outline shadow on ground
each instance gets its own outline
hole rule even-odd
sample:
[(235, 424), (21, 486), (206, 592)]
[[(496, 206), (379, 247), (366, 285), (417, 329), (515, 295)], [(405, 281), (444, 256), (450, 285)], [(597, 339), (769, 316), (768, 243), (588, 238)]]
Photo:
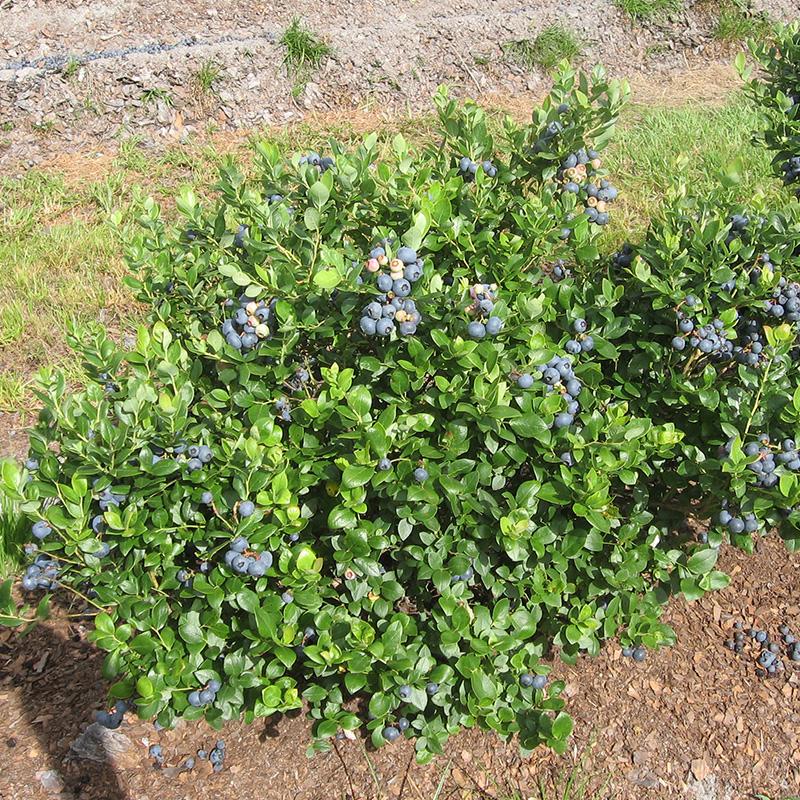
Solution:
[(128, 794), (121, 785), (114, 767), (106, 761), (102, 746), (96, 756), (99, 761), (75, 757), (70, 750), (72, 744), (93, 720), (94, 711), (105, 707), (107, 686), (101, 674), (102, 654), (84, 639), (87, 627), (78, 622), (59, 621), (36, 626), (25, 635), (17, 631), (4, 630), (0, 638), (0, 750), (4, 769), (0, 773), (0, 796), (19, 800), (41, 796), (41, 790), (63, 799), (79, 797), (83, 800), (128, 800)]

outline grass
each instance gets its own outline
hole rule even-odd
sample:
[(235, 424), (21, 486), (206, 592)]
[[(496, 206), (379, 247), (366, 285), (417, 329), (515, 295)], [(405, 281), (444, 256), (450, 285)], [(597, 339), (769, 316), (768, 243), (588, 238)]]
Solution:
[(314, 33), (304, 26), (299, 18), (295, 17), (283, 33), (279, 41), (284, 51), (283, 63), (289, 76), (294, 82), (292, 93), (295, 97), (302, 93), (309, 78), (313, 72), (320, 67), (324, 60), (332, 54), (332, 48)]
[(209, 94), (213, 93), (215, 81), (221, 76), (221, 68), (214, 60), (207, 60), (201, 64), (195, 75), (195, 81), (202, 93)]
[(728, 43), (744, 41), (749, 38), (765, 38), (771, 30), (771, 24), (767, 16), (762, 13), (750, 13), (734, 0), (722, 3), (713, 33), (714, 37), (719, 41)]
[[(148, 105), (155, 104), (159, 101), (164, 102), (167, 106), (171, 107), (175, 104), (171, 93), (166, 89), (158, 87), (154, 87), (143, 90), (141, 97), (142, 102)], [(215, 78), (210, 81), (212, 85)]]
[(642, 20), (649, 19), (679, 10), (683, 5), (682, 0), (615, 0), (616, 5), (624, 11), (631, 17), (636, 20)]
[(71, 55), (65, 64), (62, 70), (63, 76), (68, 79), (74, 77), (78, 72), (81, 66), (81, 61)]
[(779, 184), (771, 175), (770, 158), (765, 150), (753, 144), (751, 138), (758, 121), (757, 113), (741, 98), (735, 97), (721, 108), (705, 109), (701, 107), (663, 108), (632, 107), (625, 115), (615, 141), (604, 158), (604, 167), (609, 170), (623, 197), (616, 210), (614, 226), (617, 230), (636, 231), (657, 211), (663, 201), (664, 193), (676, 174), (682, 174), (694, 191), (704, 192), (716, 184), (716, 175), (739, 156), (744, 164), (738, 192), (744, 200), (762, 191), (778, 196), (780, 191)]
[(321, 66), (323, 60), (332, 53), (331, 47), (311, 31), (305, 27), (299, 18), (295, 17), (280, 38), (279, 43), (284, 49), (284, 64), (290, 73), (296, 73), (315, 70)]
[(526, 39), (506, 42), (501, 47), (506, 59), (527, 69), (539, 68), (549, 70), (563, 60), (572, 61), (582, 53), (582, 43), (574, 33), (564, 26), (555, 24), (547, 27), (533, 39)]

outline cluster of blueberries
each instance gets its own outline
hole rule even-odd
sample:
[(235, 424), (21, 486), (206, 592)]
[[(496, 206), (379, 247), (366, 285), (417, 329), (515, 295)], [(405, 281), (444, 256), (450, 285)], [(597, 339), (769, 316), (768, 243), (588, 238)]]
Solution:
[(122, 700), (118, 700), (115, 704), (112, 712), (105, 710), (100, 710), (95, 713), (95, 721), (102, 726), (109, 729), (115, 729), (119, 728), (123, 720), (125, 712), (129, 709), (126, 702)]
[[(780, 166), (783, 173), (783, 181), (784, 185), (789, 185), (796, 182), (800, 182), (800, 156), (793, 156), (788, 159)], [(798, 196), (800, 196), (800, 189), (798, 189)]]
[[(184, 440), (170, 448), (154, 444), (149, 445), (152, 452), (151, 464), (155, 464), (168, 456), (185, 458), (188, 469), (192, 472), (202, 469), (204, 465), (211, 462), (214, 457), (214, 452), (209, 446), (202, 444), (187, 444)], [(120, 504), (112, 499), (125, 500), (125, 495), (112, 495), (100, 498), (100, 505), (102, 510), (106, 510), (108, 502), (118, 506)]]
[(627, 242), (622, 245), (622, 247), (612, 255), (612, 264), (614, 267), (622, 269), (630, 267), (636, 255), (634, 248)]
[[(188, 570), (184, 569), (180, 569), (176, 574), (176, 580), (178, 581), (182, 588), (191, 588), (193, 579), (191, 574)], [(201, 570), (202, 571), (208, 571), (206, 570)]]
[[(551, 141), (564, 131), (564, 124), (557, 120), (552, 120), (539, 135), (532, 148), (532, 153), (538, 153), (545, 152), (549, 149)], [(568, 112), (569, 108), (568, 104), (564, 103), (557, 108), (559, 114), (564, 114)]]
[[(749, 278), (751, 284), (757, 284), (760, 280), (762, 275), (765, 270), (771, 274), (775, 271), (771, 262), (771, 258), (770, 254), (765, 252), (757, 259), (757, 264), (750, 269)], [(736, 284), (735, 280), (730, 280), (722, 287), (730, 292), (734, 289)], [(785, 277), (781, 281), (781, 285), (785, 285)], [(760, 262), (761, 266), (757, 266)]]
[(624, 646), (621, 651), (623, 656), (632, 658), (635, 662), (642, 662), (646, 660), (647, 652), (643, 646), (640, 645), (635, 647), (631, 646)]
[(729, 244), (742, 235), (748, 228), (750, 221), (747, 216), (740, 214), (735, 214), (730, 217), (729, 222), (731, 227), (726, 238), (726, 243)]
[(582, 148), (575, 152), (568, 154), (562, 162), (556, 176), (561, 183), (563, 191), (577, 196), (585, 206), (584, 212), (589, 221), (601, 226), (606, 225), (609, 220), (608, 208), (618, 196), (618, 190), (606, 179), (596, 179), (596, 172), (600, 169), (602, 162), (596, 150)]
[(733, 350), (734, 361), (752, 367), (757, 367), (767, 358), (762, 325), (758, 320), (750, 318), (742, 318), (738, 327), (738, 336), (740, 344), (736, 345)]
[(236, 233), (234, 234), (233, 245), (240, 250), (245, 248), (246, 237), (249, 235), (249, 227), (244, 224), (240, 224), (237, 229)]
[[(245, 574), (256, 578), (264, 576), (273, 563), (273, 556), (271, 552), (265, 550), (258, 554), (253, 554), (250, 550), (250, 545), (246, 538), (239, 536), (232, 541), (224, 557), (225, 563), (234, 571), (240, 574)], [(241, 505), (239, 511), (241, 517)]]
[(755, 514), (751, 513), (745, 514), (730, 511), (730, 503), (726, 500), (722, 500), (722, 508), (717, 518), (720, 525), (726, 527), (731, 534), (754, 533), (761, 527), (760, 523)]
[(288, 400), (284, 397), (280, 397), (274, 404), (274, 410), (284, 422), (291, 422), (291, 409)]
[[(245, 352), (252, 350), (262, 341), (270, 337), (275, 321), (274, 311), (277, 300), (273, 299), (269, 304), (262, 300), (256, 301), (243, 295), (239, 301), (240, 306), (232, 316), (224, 320), (221, 326), (221, 331), (227, 343), (235, 349)], [(234, 301), (228, 299), (225, 306), (229, 308), (234, 305)]]
[(212, 704), (215, 700), (217, 692), (221, 689), (221, 682), (215, 679), (211, 679), (202, 690), (195, 690), (189, 693), (187, 700), (190, 706), (200, 708)]
[(300, 367), (297, 368), (293, 377), (286, 381), (286, 387), (291, 391), (295, 393), (303, 392), (310, 379), (310, 375), (307, 369)]
[[(225, 756), (225, 744), (223, 740), (217, 740), (213, 749), (208, 754), (208, 759), (212, 766), (213, 772), (219, 772), (223, 769), (223, 765)], [(201, 749), (197, 754), (199, 758), (203, 759), (205, 757), (200, 753), (205, 753)]]
[(551, 279), (555, 282), (559, 282), (571, 276), (571, 272), (566, 265), (566, 261), (563, 259), (558, 259), (552, 266), (550, 271)]
[(118, 508), (126, 499), (126, 495), (112, 492), (110, 488), (106, 486), (101, 493), (98, 499), (98, 503), (102, 511), (106, 511), (113, 506)]
[[(405, 717), (400, 717), (394, 725), (389, 725), (383, 728), (381, 732), (384, 739), (388, 742), (393, 742), (400, 738), (405, 731), (410, 727), (410, 721)], [(398, 694), (401, 700), (407, 701), (412, 697), (412, 687), (409, 685), (401, 685), (398, 690)], [(426, 684), (425, 689), (427, 695), (432, 697), (438, 693), (440, 688), (439, 684), (431, 681)]]
[[(390, 258), (384, 246), (378, 246), (372, 249), (365, 263), (366, 270), (376, 275), (376, 285), (379, 292), (363, 310), (359, 325), (362, 332), (368, 336), (388, 336), (397, 329), (402, 336), (414, 335), (421, 320), (421, 316), (414, 301), (409, 297), (412, 291), (412, 285), (424, 275), (424, 262), (412, 248), (403, 246), (398, 249), (395, 258)], [(386, 273), (380, 269), (387, 265), (390, 272)]]
[(776, 288), (773, 292), (773, 297), (765, 301), (764, 309), (772, 316), (791, 322), (796, 322), (800, 321), (800, 284), (797, 283), (785, 284)]
[(318, 168), (321, 173), (323, 173), (333, 166), (335, 162), (333, 157), (327, 156), (322, 157), (317, 153), (312, 151), (300, 157), (299, 162), (300, 165), (305, 165), (307, 164)]
[(485, 174), (490, 178), (494, 178), (497, 173), (497, 169), (493, 164), (491, 160), (485, 160), (480, 163), (474, 162), (469, 157), (465, 156), (460, 158), (459, 163), (459, 171), (461, 176), (465, 182), (469, 182), (473, 181), (479, 169), (482, 169)]
[(573, 330), (574, 336), (565, 343), (565, 351), (571, 355), (577, 355), (583, 352), (589, 352), (594, 349), (595, 344), (592, 336), (587, 333), (588, 325), (584, 319), (580, 318), (573, 322)]
[(532, 688), (538, 690), (544, 689), (548, 681), (547, 675), (536, 675), (529, 673), (525, 673), (520, 676), (519, 682), (522, 687), (527, 688)]
[[(573, 424), (575, 416), (579, 413), (580, 407), (577, 398), (582, 390), (582, 383), (576, 378), (570, 357), (554, 356), (547, 363), (538, 367), (539, 378), (545, 385), (545, 392), (559, 390), (566, 404), (566, 410), (556, 415), (552, 426), (558, 429), (568, 427)], [(533, 375), (529, 373), (523, 373), (518, 376), (516, 381), (519, 388), (526, 390), (532, 388), (535, 382)], [(588, 336), (579, 342), (576, 338), (569, 342), (576, 342), (579, 352), (592, 349), (594, 344)], [(580, 336), (584, 335), (588, 326), (584, 319), (578, 319), (573, 322), (573, 331)], [(568, 466), (572, 466), (574, 462), (571, 453), (563, 453), (560, 458)], [(581, 345), (590, 340), (590, 346), (584, 349)]]
[[(202, 748), (197, 750), (196, 754), (196, 758), (200, 760), (207, 760), (211, 763), (213, 771), (218, 773), (222, 770), (225, 756), (225, 744), (223, 740), (217, 740), (213, 749), (209, 752)], [(158, 767), (162, 767), (164, 763), (164, 756), (161, 744), (154, 744), (150, 746), (148, 751), (150, 756)], [(187, 757), (181, 766), (185, 770), (191, 770), (195, 767), (196, 763), (195, 757)]]
[(466, 307), (467, 314), (478, 317), (467, 324), (467, 332), (471, 339), (482, 340), (486, 335), (495, 336), (502, 330), (504, 324), (502, 318), (492, 315), (497, 297), (497, 285), (475, 283), (469, 290), (472, 303)]
[(120, 389), (118, 386), (111, 378), (108, 372), (101, 372), (98, 376), (100, 380), (104, 381), (104, 389), (107, 394), (112, 394)]
[[(196, 758), (191, 756), (186, 758), (183, 762), (181, 766), (183, 770), (191, 770), (195, 768), (196, 760), (209, 760), (212, 765), (213, 771), (217, 772), (221, 771), (224, 759), (224, 754), (225, 746), (223, 740), (218, 740), (215, 747), (212, 749), (210, 754), (204, 749), (198, 749), (196, 753)], [(160, 744), (154, 744), (149, 747), (148, 753), (154, 761), (156, 766), (160, 768), (164, 765), (164, 758), (163, 749)]]
[(761, 650), (757, 659), (756, 676), (764, 678), (775, 675), (785, 669), (784, 662), (781, 657), (784, 652), (787, 658), (793, 662), (800, 662), (800, 643), (792, 633), (788, 625), (782, 624), (779, 628), (783, 649), (780, 642), (771, 640), (767, 631), (752, 627), (745, 630), (742, 622), (738, 620), (734, 623), (734, 637), (725, 641), (725, 647), (740, 655), (748, 656), (746, 645), (749, 641), (754, 644), (760, 646)]
[(385, 740), (390, 743), (395, 741), (401, 737), (404, 731), (406, 731), (410, 725), (409, 719), (402, 717), (397, 720), (396, 724), (387, 726), (382, 729), (382, 735)]
[[(712, 355), (722, 359), (733, 357), (734, 343), (725, 336), (725, 325), (721, 319), (715, 319), (709, 324), (701, 326), (683, 311), (679, 309), (676, 313), (676, 319), (679, 332), (671, 341), (672, 348), (677, 351), (682, 351), (688, 346), (705, 355)], [(684, 302), (690, 308), (697, 306), (700, 301), (693, 295), (688, 295)]]
[(187, 459), (186, 465), (190, 472), (198, 471), (213, 460), (214, 454), (211, 448), (206, 445), (200, 445), (194, 444), (186, 446), (185, 451)]
[[(60, 570), (57, 560), (49, 558), (44, 554), (40, 554), (35, 557), (35, 561), (27, 567), (21, 582), (22, 588), (26, 591), (33, 591), (37, 589), (54, 590), (58, 587), (57, 580)], [(28, 553), (28, 547), (35, 547), (35, 545), (30, 545), (25, 549)]]

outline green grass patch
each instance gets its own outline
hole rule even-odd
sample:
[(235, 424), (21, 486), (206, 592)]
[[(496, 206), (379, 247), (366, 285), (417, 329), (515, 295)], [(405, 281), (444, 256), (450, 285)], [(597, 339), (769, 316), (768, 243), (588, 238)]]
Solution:
[(301, 93), (313, 71), (319, 68), (325, 59), (333, 53), (331, 47), (313, 32), (303, 25), (300, 19), (295, 17), (283, 33), (279, 41), (284, 51), (283, 61), (288, 76), (294, 80), (293, 94), (297, 96)]
[(742, 159), (743, 168), (738, 192), (743, 201), (760, 192), (778, 196), (781, 192), (780, 185), (771, 174), (770, 155), (752, 142), (752, 131), (758, 126), (758, 118), (754, 109), (741, 96), (735, 96), (723, 107), (711, 109), (697, 107), (663, 108), (630, 107), (625, 113), (615, 139), (604, 156), (604, 167), (608, 169), (614, 183), (620, 188), (621, 198), (612, 214), (613, 228), (626, 233), (641, 230), (662, 205), (664, 194), (676, 175), (684, 175), (694, 193), (708, 192), (717, 182), (717, 175), (738, 156)]
[(624, 11), (631, 17), (636, 20), (648, 19), (679, 10), (683, 5), (682, 0), (615, 0), (616, 5)]
[(550, 70), (562, 60), (573, 61), (582, 53), (582, 44), (579, 38), (567, 28), (558, 24), (554, 24), (546, 28), (534, 38), (506, 42), (501, 47), (505, 57), (511, 62), (528, 69), (540, 68)]
[(206, 60), (199, 68), (195, 75), (195, 80), (198, 86), (203, 93), (209, 94), (214, 91), (214, 84), (221, 74), (221, 68), (214, 60)]
[(713, 33), (715, 39), (722, 42), (740, 42), (750, 38), (763, 38), (769, 35), (772, 28), (769, 18), (765, 14), (749, 12), (738, 3), (733, 1), (722, 3)]

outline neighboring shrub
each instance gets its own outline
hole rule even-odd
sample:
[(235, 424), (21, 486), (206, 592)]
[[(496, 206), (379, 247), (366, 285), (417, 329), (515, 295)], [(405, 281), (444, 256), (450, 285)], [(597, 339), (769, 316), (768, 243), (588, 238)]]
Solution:
[(748, 92), (765, 114), (765, 127), (758, 137), (774, 155), (773, 162), (776, 172), (786, 185), (798, 186), (794, 193), (800, 198), (800, 23), (777, 27), (774, 38), (766, 37), (750, 43), (750, 49), (760, 68), (755, 76), (742, 53), (737, 59), (737, 67), (741, 75), (748, 83)]
[(624, 285), (624, 300), (617, 312), (625, 321), (626, 333), (617, 345), (622, 353), (617, 374), (621, 395), (629, 399), (632, 411), (658, 421), (675, 420), (683, 435), (676, 459), (658, 474), (666, 507), (675, 505), (676, 525), (688, 510), (699, 519), (713, 518), (708, 543), (716, 547), (727, 537), (739, 547), (752, 548), (752, 532), (778, 528), (792, 550), (800, 546), (797, 506), (800, 501), (800, 458), (794, 445), (800, 411), (800, 382), (797, 371), (800, 301), (800, 210), (795, 203), (780, 212), (766, 208), (763, 199), (755, 198), (746, 209), (734, 201), (724, 183), (735, 185), (735, 174), (722, 177), (718, 193), (699, 200), (677, 185), (660, 220), (654, 221), (643, 242), (634, 248), (629, 246), (611, 259), (607, 279)]
[[(63, 375), (45, 372), (40, 393), (45, 408), (30, 440), (35, 469), (3, 472), (5, 491), (23, 504), (45, 557), (37, 568), (96, 607), (94, 642), (109, 652), (104, 665), (114, 698), (133, 698), (140, 715), (169, 726), (177, 717), (248, 720), (309, 704), (318, 750), (340, 731), (366, 726), (376, 746), (403, 736), (415, 738), (419, 761), (431, 759), (452, 732), (476, 725), (518, 738), (525, 751), (542, 742), (562, 752), (572, 725), (542, 657), (555, 647), (567, 662), (618, 634), (626, 645), (658, 647), (675, 637), (657, 618), (671, 590), (693, 598), (728, 581), (715, 567), (720, 534), (685, 526), (688, 515), (703, 521), (728, 496), (731, 514), (754, 512), (762, 525), (796, 502), (797, 480), (789, 462), (777, 464), (778, 486), (757, 488), (741, 454), (756, 426), (776, 437), (792, 436), (800, 409), (797, 375), (789, 370), (792, 325), (764, 326), (762, 304), (779, 278), (797, 279), (795, 212), (764, 214), (764, 225), (731, 223), (725, 193), (702, 204), (678, 192), (643, 244), (608, 259), (596, 243), (616, 196), (600, 158), (628, 89), (596, 70), (590, 78), (562, 68), (553, 91), (526, 127), (507, 120), (495, 140), (479, 107), (436, 96), (442, 131), (436, 142), (416, 153), (397, 135), (391, 158), (376, 163), (374, 134), (351, 154), (332, 142), (330, 155), (310, 153), (286, 161), (273, 146), (261, 144), (249, 178), (228, 162), (222, 170), (217, 204), (206, 211), (188, 191), (177, 202), (185, 221), (176, 234), (148, 202), (141, 237), (131, 245), (132, 285), (154, 311), (131, 352), (123, 352), (100, 330), (93, 341), (75, 342), (94, 381), (82, 392), (69, 394)], [(724, 349), (738, 309), (758, 319), (765, 364), (755, 370), (669, 348), (676, 333), (675, 309), (696, 295), (696, 325), (720, 318), (714, 347)], [(750, 268), (766, 249), (776, 267), (751, 284)], [(29, 613), (13, 611), (6, 586), (6, 623), (23, 624)]]

